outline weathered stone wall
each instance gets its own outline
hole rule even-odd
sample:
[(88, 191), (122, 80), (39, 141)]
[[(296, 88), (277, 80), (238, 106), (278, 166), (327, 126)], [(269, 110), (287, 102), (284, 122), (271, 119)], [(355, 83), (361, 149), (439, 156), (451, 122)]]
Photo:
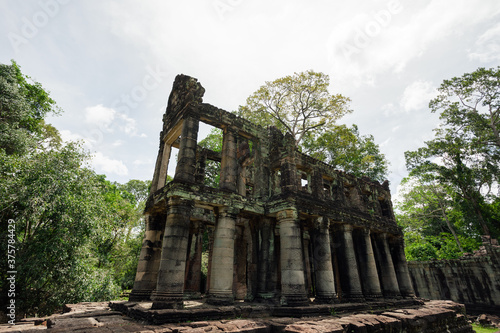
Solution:
[[(403, 235), (394, 218), (388, 181), (381, 183), (365, 178), (358, 178), (299, 152), (291, 134), (284, 134), (274, 127), (265, 128), (202, 101), (204, 89), (196, 79), (179, 74), (175, 80), (164, 117), (152, 187), (145, 210), (147, 224), (135, 282), (130, 301), (153, 301), (153, 309), (183, 308), (183, 300), (205, 295), (208, 304), (229, 305), (238, 300), (273, 302), (288, 306), (305, 306), (313, 299), (315, 303), (357, 302), (376, 299), (413, 298), (413, 291), (403, 251)], [(213, 151), (198, 145), (200, 122), (222, 129), (222, 151)], [(206, 282), (201, 279), (202, 238), (208, 240), (208, 260)], [(178, 154), (173, 181), (165, 183), (172, 149), (177, 149)], [(207, 181), (213, 177), (207, 165), (220, 165), (218, 185)]]
[(440, 260), (420, 262), (416, 261), (408, 262), (408, 266), (416, 295), (423, 298), (447, 300), (452, 300), (466, 305), (468, 313), (491, 313), (500, 314), (500, 247), (488, 238), (484, 238), (482, 248), (473, 255), (468, 255), (456, 260)]

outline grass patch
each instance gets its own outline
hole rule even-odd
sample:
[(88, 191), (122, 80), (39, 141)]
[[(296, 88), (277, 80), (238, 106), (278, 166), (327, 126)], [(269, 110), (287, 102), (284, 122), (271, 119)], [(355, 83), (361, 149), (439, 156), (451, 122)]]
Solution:
[(488, 327), (484, 327), (480, 325), (473, 323), (472, 326), (475, 332), (480, 333), (491, 333), (499, 331), (497, 330), (499, 329), (492, 327), (494, 328)]

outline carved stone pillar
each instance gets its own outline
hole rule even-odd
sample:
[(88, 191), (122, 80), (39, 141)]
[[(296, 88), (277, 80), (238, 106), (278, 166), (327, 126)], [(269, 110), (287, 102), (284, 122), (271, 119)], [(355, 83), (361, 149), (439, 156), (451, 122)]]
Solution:
[(272, 234), (271, 224), (269, 218), (263, 218), (260, 222), (260, 247), (259, 251), (258, 274), (258, 297), (263, 298), (269, 298), (267, 285), (269, 276), (270, 260), (270, 245)]
[(331, 251), (330, 244), (329, 223), (328, 219), (321, 217), (316, 219), (314, 226), (315, 230), (314, 249), (315, 276), (316, 278), (316, 295), (315, 302), (322, 303), (333, 303), (338, 301), (335, 286), (334, 276), (333, 272)]
[(306, 295), (305, 284), (305, 279), (303, 265), (304, 257), (303, 259), (301, 236), (299, 221), (296, 210), (286, 210), (278, 213), (277, 217), (280, 227), (281, 283), (281, 301), (282, 305), (295, 306), (305, 305), (309, 303)]
[(383, 233), (376, 235), (378, 239), (377, 243), (377, 247), (378, 253), (377, 257), (379, 265), (379, 275), (384, 297), (389, 298), (396, 298), (400, 297), (399, 287), (389, 247), (386, 233)]
[(156, 288), (159, 263), (161, 258), (162, 236), (165, 225), (166, 215), (155, 215), (157, 216), (145, 215), (146, 229), (138, 264), (136, 276), (132, 292), (129, 297), (129, 301), (149, 301), (153, 292)]
[(362, 277), (362, 281), (364, 296), (368, 299), (374, 299), (382, 297), (382, 292), (378, 275), (375, 258), (370, 235), (370, 229), (363, 229), (359, 231), (360, 238), (359, 236), (358, 252), (359, 266), (360, 273)]
[(171, 153), (171, 145), (167, 144), (164, 144), (163, 149), (160, 167), (160, 171), (159, 172), (157, 185), (156, 189), (159, 189), (165, 186), (166, 182), (168, 169), (169, 161)]
[(223, 136), (222, 159), (221, 164), (220, 187), (221, 189), (233, 192), (237, 191), (238, 170), (237, 149), (237, 141), (235, 133), (230, 129), (226, 129)]
[(160, 134), (160, 143), (158, 151), (157, 159), (156, 160), (154, 172), (150, 190), (150, 194), (155, 192), (159, 187), (158, 186), (158, 181), (162, 162), (162, 158), (163, 156), (165, 143), (163, 140), (163, 131), (161, 131)]
[(152, 308), (156, 309), (179, 308), (183, 308), (183, 296), (185, 276), (185, 271), (191, 213), (193, 204), (194, 203), (176, 198), (170, 198), (164, 235), (161, 258), (158, 275), (156, 290), (152, 297), (153, 303)]
[(393, 261), (401, 295), (404, 297), (414, 297), (415, 295), (409, 272), (405, 255), (404, 250), (404, 241), (402, 236), (397, 236), (391, 243), (391, 247), (393, 254)]
[(203, 232), (203, 228), (199, 225), (195, 225), (192, 232), (190, 236), (191, 243), (189, 247), (188, 259), (186, 266), (185, 283), (184, 294), (185, 298), (200, 298), (201, 296), (200, 290), (201, 282), (201, 275), (202, 253)]
[(174, 180), (195, 183), (196, 165), (196, 160), (197, 138), (199, 126), (199, 120), (191, 117), (188, 117), (183, 120), (178, 156), (178, 160)]
[(208, 295), (209, 294), (211, 278), (213, 252), (214, 236), (214, 229), (213, 227), (209, 227), (207, 231), (208, 235), (209, 242), (208, 245), (208, 258), (207, 273), (207, 277), (205, 289), (205, 293)]
[(302, 229), (302, 245), (303, 255), (304, 261), (303, 261), (305, 276), (305, 281), (306, 293), (309, 298), (314, 296), (313, 291), (313, 277), (311, 263), (311, 245), (310, 236), (309, 232)]
[(221, 209), (218, 215), (214, 235), (213, 251), (211, 265), (211, 270), (209, 296), (207, 302), (211, 304), (224, 305), (228, 305), (234, 303), (233, 286), (234, 260), (235, 216), (225, 209)]
[(342, 302), (354, 302), (363, 300), (363, 295), (356, 257), (352, 234), (353, 226), (346, 224), (340, 226), (341, 245), (339, 251), (342, 255), (341, 266), (345, 276), (341, 278), (342, 290)]

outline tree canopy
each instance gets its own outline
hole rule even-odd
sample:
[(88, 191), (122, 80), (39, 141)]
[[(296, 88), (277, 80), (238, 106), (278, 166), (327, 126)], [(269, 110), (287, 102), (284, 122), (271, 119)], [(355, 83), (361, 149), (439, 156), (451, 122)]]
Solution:
[[(64, 304), (82, 301), (98, 301), (116, 298), (122, 290), (132, 287), (142, 238), (142, 215), (143, 203), (148, 192), (149, 183), (134, 179), (123, 185), (110, 182), (90, 169), (90, 157), (78, 143), (62, 143), (57, 130), (44, 121), (48, 114), (61, 112), (41, 84), (22, 74), (18, 65), (13, 61), (11, 65), (0, 64), (0, 219), (15, 227), (11, 235), (7, 231), (7, 223), (2, 223), (0, 230), (0, 250), (7, 254), (7, 246), (13, 242), (15, 247), (16, 293), (16, 314), (41, 315), (50, 314)], [(6, 304), (7, 273), (7, 259), (0, 262), (0, 303)]]
[(262, 126), (275, 126), (283, 132), (287, 132), (293, 135), (296, 145), (301, 151), (330, 164), (334, 167), (359, 176), (367, 176), (376, 180), (382, 181), (386, 178), (389, 164), (371, 135), (361, 136), (356, 125), (349, 127), (335, 123), (341, 118), (352, 111), (349, 107), (350, 99), (340, 94), (331, 94), (328, 90), (330, 82), (328, 75), (310, 70), (267, 82), (255, 92), (249, 96), (244, 106), (240, 106), (236, 114)]
[(33, 80), (28, 76), (22, 74), (20, 68), (13, 60), (11, 65), (0, 64), (0, 147), (4, 150), (6, 154), (22, 154), (34, 146), (34, 142), (46, 139), (56, 144), (61, 143), (57, 130), (51, 126), (45, 124), (44, 119), (49, 113), (58, 114), (60, 111), (55, 102), (43, 88), (41, 84)]
[[(407, 167), (410, 172), (410, 178), (402, 183), (403, 187), (408, 187), (399, 206), (402, 213), (399, 220), (408, 231), (415, 232), (424, 237), (436, 237), (443, 234), (454, 242), (458, 252), (467, 251), (463, 238), (467, 237), (478, 242), (480, 235), (489, 235), (496, 238), (500, 235), (499, 206), (500, 147), (498, 137), (499, 116), (500, 68), (494, 69), (479, 68), (475, 72), (448, 80), (444, 80), (439, 89), (439, 95), (429, 103), (432, 112), (440, 112), (441, 125), (435, 129), (435, 138), (417, 150), (405, 152)], [(423, 224), (428, 225), (423, 229), (418, 226)]]
[(334, 95), (328, 92), (329, 82), (329, 75), (310, 70), (305, 72), (296, 73), (292, 76), (288, 76), (268, 82), (247, 98), (246, 105), (239, 108), (237, 114), (257, 124), (265, 126), (274, 125), (282, 131), (291, 133), (296, 141), (296, 145), (299, 146), (305, 135), (311, 131), (330, 126), (347, 113), (353, 112), (349, 109), (350, 99), (339, 94)]
[(366, 176), (373, 180), (384, 181), (387, 175), (389, 163), (386, 159), (384, 154), (380, 152), (380, 147), (376, 144), (372, 135), (360, 135), (357, 125), (352, 125), (350, 128), (345, 125), (333, 125), (327, 130), (317, 132), (308, 134), (304, 141), (304, 149), (312, 156), (331, 165), (336, 168), (352, 174), (358, 177)]

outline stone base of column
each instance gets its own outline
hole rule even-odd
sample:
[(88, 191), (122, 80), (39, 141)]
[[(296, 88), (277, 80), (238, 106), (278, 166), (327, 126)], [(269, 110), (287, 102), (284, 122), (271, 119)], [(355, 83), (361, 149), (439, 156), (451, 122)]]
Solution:
[(153, 310), (158, 309), (184, 309), (183, 299), (183, 295), (161, 292), (155, 292), (151, 298), (153, 302), (151, 309)]
[(189, 291), (185, 291), (184, 294), (183, 299), (187, 300), (196, 299), (201, 299), (202, 297), (201, 292), (197, 291), (199, 292)]
[(258, 292), (256, 296), (256, 301), (261, 302), (271, 302), (275, 300), (276, 298), (276, 294), (272, 292)]
[(210, 291), (206, 301), (208, 304), (217, 305), (230, 305), (234, 304), (234, 296), (232, 293), (224, 292)]
[(368, 294), (364, 295), (365, 299), (368, 301), (377, 301), (382, 299), (383, 297), (384, 296), (380, 293), (381, 294)]
[(410, 293), (401, 292), (401, 296), (404, 298), (414, 298), (417, 296), (413, 293), (409, 292)]
[(315, 299), (314, 302), (314, 303), (321, 304), (330, 304), (339, 303), (339, 300), (335, 292), (331, 294), (318, 294)]
[(282, 295), (280, 300), (280, 304), (283, 306), (293, 306), (291, 307), (300, 306), (305, 306), (309, 305), (309, 300), (306, 296), (302, 295)]
[(155, 290), (132, 290), (129, 296), (129, 301), (134, 302), (144, 302), (151, 301), (151, 297), (154, 291)]
[(342, 296), (341, 302), (344, 303), (355, 303), (364, 302), (365, 300), (365, 298), (363, 294), (361, 293), (352, 293), (350, 294), (346, 294)]
[(402, 297), (400, 293), (388, 292), (384, 292), (383, 295), (384, 298), (389, 299), (402, 299)]

